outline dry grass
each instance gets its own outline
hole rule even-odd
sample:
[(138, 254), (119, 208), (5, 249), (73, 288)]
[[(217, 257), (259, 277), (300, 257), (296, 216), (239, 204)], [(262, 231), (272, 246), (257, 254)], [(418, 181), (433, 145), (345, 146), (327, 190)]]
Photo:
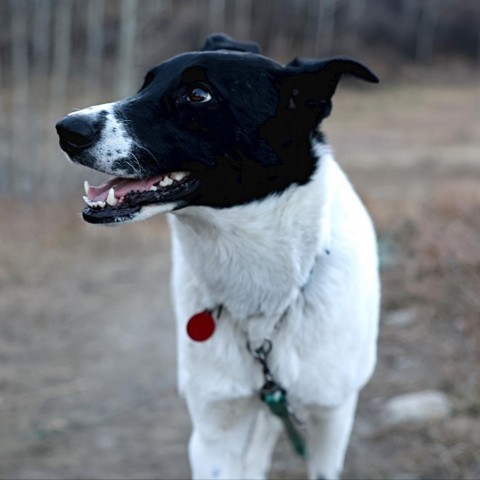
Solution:
[(392, 265), (386, 268), (383, 273), (385, 294), (384, 299), (385, 309), (395, 309), (410, 303), (428, 310), (434, 328), (457, 340), (455, 349), (458, 356), (453, 392), (457, 397), (462, 409), (480, 410), (480, 302), (478, 294), (480, 283), (480, 195), (477, 182), (470, 180), (450, 180), (439, 186), (422, 206), (396, 219), (398, 225), (393, 229), (384, 230), (383, 223), (379, 222), (380, 237), (390, 243), (390, 254), (396, 257)]

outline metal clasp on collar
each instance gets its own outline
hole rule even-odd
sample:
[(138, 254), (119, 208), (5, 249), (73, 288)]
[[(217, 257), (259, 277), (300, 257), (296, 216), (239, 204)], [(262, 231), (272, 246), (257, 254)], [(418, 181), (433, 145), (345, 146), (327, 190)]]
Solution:
[(263, 342), (257, 349), (252, 349), (250, 342), (247, 342), (247, 348), (252, 356), (262, 365), (264, 379), (264, 383), (260, 391), (260, 398), (269, 408), (271, 412), (281, 420), (292, 445), (296, 453), (303, 457), (306, 455), (306, 446), (302, 435), (297, 429), (303, 425), (295, 415), (288, 401), (286, 391), (274, 378), (267, 364), (267, 359), (273, 347), (271, 340), (265, 338)]
[(249, 341), (247, 341), (247, 348), (250, 353), (262, 366), (263, 373), (265, 382), (274, 381), (273, 377), (267, 363), (267, 358), (270, 353), (272, 349), (272, 342), (268, 339), (264, 339), (263, 343), (256, 349), (252, 349), (251, 345)]

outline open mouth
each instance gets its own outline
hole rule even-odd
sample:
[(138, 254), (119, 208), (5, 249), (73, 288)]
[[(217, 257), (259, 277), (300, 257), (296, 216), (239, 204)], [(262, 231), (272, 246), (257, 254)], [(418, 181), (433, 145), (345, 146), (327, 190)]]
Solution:
[(188, 205), (187, 197), (199, 186), (199, 181), (191, 176), (188, 172), (171, 172), (173, 173), (162, 174), (145, 179), (135, 179), (116, 177), (110, 179), (98, 186), (91, 186), (85, 180), (85, 194), (83, 198), (87, 206), (82, 213), (84, 220), (90, 223), (119, 223), (132, 220), (139, 214), (143, 207), (155, 205), (172, 204), (170, 210)]

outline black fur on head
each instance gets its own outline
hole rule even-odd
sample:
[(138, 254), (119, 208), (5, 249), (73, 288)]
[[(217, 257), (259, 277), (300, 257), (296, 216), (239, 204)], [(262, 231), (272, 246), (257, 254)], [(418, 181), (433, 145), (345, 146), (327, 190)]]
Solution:
[[(311, 139), (322, 119), (329, 115), (331, 108), (331, 98), (342, 75), (348, 74), (370, 82), (378, 82), (374, 74), (358, 62), (342, 57), (317, 60), (297, 59), (283, 66), (257, 53), (258, 49), (253, 43), (235, 41), (226, 36), (217, 34), (207, 39), (202, 52), (184, 54), (167, 61), (152, 69), (147, 75), (145, 83), (139, 93), (117, 109), (116, 114), (127, 121), (129, 131), (135, 139), (153, 153), (158, 162), (145, 158), (149, 174), (155, 174), (162, 170), (189, 170), (201, 180), (201, 186), (191, 199), (192, 203), (224, 207), (246, 202), (283, 190), (292, 183), (302, 184), (308, 181), (314, 169), (315, 161), (311, 154)], [(200, 87), (208, 91), (212, 98), (207, 103), (192, 103), (186, 99), (190, 91)], [(140, 149), (137, 154), (144, 157)]]
[[(132, 152), (141, 166), (142, 178), (174, 171), (189, 171), (198, 182), (198, 187), (185, 198), (183, 204), (228, 207), (248, 202), (283, 191), (290, 185), (307, 183), (314, 172), (317, 160), (311, 153), (311, 138), (322, 139), (317, 126), (331, 112), (331, 99), (342, 76), (351, 75), (369, 82), (378, 82), (377, 77), (363, 65), (348, 58), (338, 57), (315, 60), (311, 59), (296, 59), (284, 66), (258, 53), (256, 44), (249, 42), (238, 42), (220, 33), (208, 37), (202, 51), (186, 53), (166, 61), (148, 71), (143, 85), (137, 94), (114, 105), (114, 115), (125, 127), (134, 144)], [(89, 154), (72, 159), (85, 164)], [(120, 159), (117, 167), (125, 167)]]

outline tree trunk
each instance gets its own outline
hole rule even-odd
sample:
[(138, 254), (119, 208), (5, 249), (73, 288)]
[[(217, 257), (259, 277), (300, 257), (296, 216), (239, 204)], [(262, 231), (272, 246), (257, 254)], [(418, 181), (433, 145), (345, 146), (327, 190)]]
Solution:
[(71, 27), (73, 0), (59, 0), (56, 4), (54, 21), (53, 58), (52, 76), (50, 98), (50, 104), (53, 109), (57, 109), (60, 112), (65, 110), (66, 90), (70, 67), (71, 43)]
[(270, 43), (271, 48), (276, 55), (281, 54), (286, 48), (290, 39), (286, 31), (290, 19), (287, 16), (287, 11), (293, 7), (291, 0), (275, 0), (272, 14), (270, 20), (272, 23), (272, 39)]
[(123, 97), (130, 95), (132, 92), (134, 81), (135, 54), (136, 46), (137, 22), (138, 5), (136, 0), (122, 0), (121, 7), (121, 13), (119, 37), (119, 45), (117, 63), (117, 79), (116, 92), (118, 96)]
[(92, 94), (94, 95), (100, 90), (102, 73), (104, 32), (103, 23), (105, 11), (105, 0), (89, 0), (87, 7), (86, 30), (86, 54), (85, 63), (86, 67), (85, 72), (85, 92), (91, 98)]
[(317, 17), (317, 28), (315, 38), (315, 43), (314, 50), (316, 54), (329, 54), (332, 49), (335, 26), (335, 16), (336, 0), (323, 0), (319, 1)]
[(351, 47), (354, 47), (358, 45), (359, 35), (361, 24), (366, 7), (366, 0), (350, 0), (348, 7), (348, 22), (350, 35), (349, 36), (348, 41)]
[(215, 32), (223, 32), (225, 29), (225, 0), (209, 0), (208, 9), (208, 26), (209, 34)]
[(11, 70), (12, 86), (12, 119), (11, 123), (12, 131), (10, 136), (12, 143), (9, 162), (6, 174), (8, 184), (7, 188), (13, 193), (28, 193), (30, 187), (25, 166), (29, 159), (28, 150), (29, 145), (26, 141), (31, 133), (27, 130), (30, 124), (28, 120), (29, 90), (29, 71), (27, 41), (27, 22), (28, 16), (26, 0), (10, 0), (11, 22), (11, 49), (12, 65)]
[(50, 49), (50, 32), (51, 20), (52, 4), (51, 0), (35, 0), (34, 4), (32, 33), (33, 41), (32, 46), (33, 50), (32, 54), (33, 58), (34, 75), (37, 80), (45, 81), (49, 73)]
[(417, 33), (416, 52), (415, 59), (420, 62), (427, 63), (431, 61), (433, 55), (435, 34), (436, 27), (440, 16), (443, 0), (428, 0), (424, 5), (419, 24)]
[(48, 177), (49, 159), (52, 158), (49, 151), (50, 143), (46, 141), (47, 135), (50, 131), (50, 126), (44, 117), (48, 110), (49, 94), (48, 90), (50, 77), (51, 16), (53, 11), (51, 0), (35, 0), (33, 4), (32, 47), (32, 68), (30, 90), (34, 95), (31, 99), (30, 123), (32, 130), (30, 137), (32, 144), (35, 148), (36, 159), (32, 173), (34, 185), (39, 186)]
[[(480, 21), (478, 26), (477, 33), (477, 61), (480, 66)], [(480, 20), (480, 11), (477, 19), (478, 20)]]
[(247, 40), (250, 39), (251, 33), (252, 11), (252, 0), (235, 0), (234, 7), (235, 5), (234, 31), (234, 35), (239, 39)]

